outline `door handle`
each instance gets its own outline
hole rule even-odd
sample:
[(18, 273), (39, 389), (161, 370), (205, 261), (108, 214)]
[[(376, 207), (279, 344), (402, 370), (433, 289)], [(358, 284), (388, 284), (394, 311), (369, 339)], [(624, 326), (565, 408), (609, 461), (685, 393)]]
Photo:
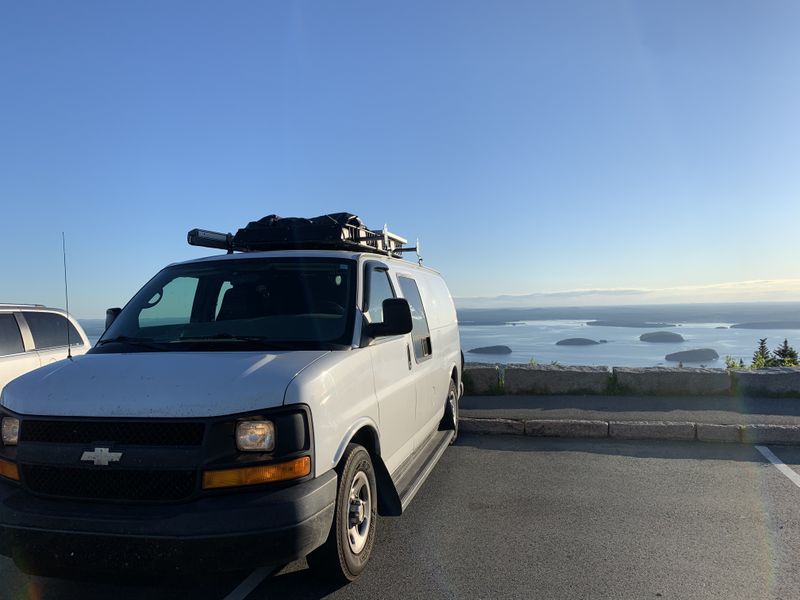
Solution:
[(411, 354), (410, 349), (410, 347), (407, 343), (407, 353), (408, 369), (411, 370), (412, 368)]

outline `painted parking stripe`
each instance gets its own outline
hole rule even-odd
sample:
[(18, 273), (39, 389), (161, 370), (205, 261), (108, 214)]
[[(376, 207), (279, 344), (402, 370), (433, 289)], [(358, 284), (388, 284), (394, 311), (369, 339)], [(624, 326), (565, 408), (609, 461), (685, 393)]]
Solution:
[(264, 567), (254, 571), (222, 600), (245, 600), (249, 594), (255, 590), (261, 583), (275, 571), (275, 567)]
[(755, 448), (772, 464), (782, 473), (793, 482), (796, 486), (800, 487), (800, 475), (786, 465), (770, 450), (765, 446), (756, 445)]

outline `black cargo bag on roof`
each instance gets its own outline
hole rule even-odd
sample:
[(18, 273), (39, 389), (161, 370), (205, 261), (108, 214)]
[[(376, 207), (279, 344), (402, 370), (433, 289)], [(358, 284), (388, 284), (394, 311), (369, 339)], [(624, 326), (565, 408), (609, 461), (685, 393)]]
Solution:
[(341, 246), (348, 243), (357, 243), (371, 233), (357, 216), (349, 213), (335, 213), (307, 219), (295, 217), (283, 218), (273, 215), (269, 215), (257, 221), (250, 222), (247, 226), (238, 230), (233, 239), (234, 248), (246, 248), (250, 250), (261, 250), (298, 247), (308, 248), (313, 245), (320, 248)]

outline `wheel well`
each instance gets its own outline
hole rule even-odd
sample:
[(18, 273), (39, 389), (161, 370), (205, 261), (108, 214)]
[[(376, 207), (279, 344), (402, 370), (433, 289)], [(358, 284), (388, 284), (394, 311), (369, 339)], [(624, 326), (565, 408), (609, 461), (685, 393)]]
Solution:
[(382, 516), (399, 516), (402, 512), (402, 505), (394, 483), (380, 455), (380, 447), (378, 438), (375, 430), (368, 426), (364, 426), (356, 432), (349, 442), (363, 446), (370, 454), (375, 472), (378, 489), (378, 513)]
[(379, 444), (376, 433), (371, 427), (365, 426), (358, 430), (352, 438), (351, 437), (350, 443), (358, 444), (364, 447), (370, 454), (373, 458), (380, 457), (380, 451)]

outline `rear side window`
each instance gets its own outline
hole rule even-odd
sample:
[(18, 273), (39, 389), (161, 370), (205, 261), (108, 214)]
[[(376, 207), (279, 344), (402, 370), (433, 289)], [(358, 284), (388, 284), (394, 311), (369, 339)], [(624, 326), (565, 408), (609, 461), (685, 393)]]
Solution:
[(66, 346), (68, 337), (71, 346), (83, 346), (83, 340), (74, 326), (65, 318), (59, 314), (42, 312), (22, 312), (31, 332), (37, 350)]
[(24, 348), (21, 336), (15, 317), (11, 314), (0, 314), (0, 356), (5, 356), (24, 352)]
[(398, 279), (403, 295), (410, 305), (413, 325), (412, 333), (412, 337), (415, 355), (418, 362), (431, 356), (432, 352), (430, 333), (428, 323), (423, 305), (416, 282), (412, 279), (400, 276)]
[(366, 310), (365, 315), (369, 323), (382, 323), (384, 319), (383, 316), (383, 301), (387, 299), (393, 299), (395, 295), (389, 278), (388, 273), (385, 269), (370, 269), (368, 272), (369, 279), (367, 296), (365, 299), (365, 304)]

